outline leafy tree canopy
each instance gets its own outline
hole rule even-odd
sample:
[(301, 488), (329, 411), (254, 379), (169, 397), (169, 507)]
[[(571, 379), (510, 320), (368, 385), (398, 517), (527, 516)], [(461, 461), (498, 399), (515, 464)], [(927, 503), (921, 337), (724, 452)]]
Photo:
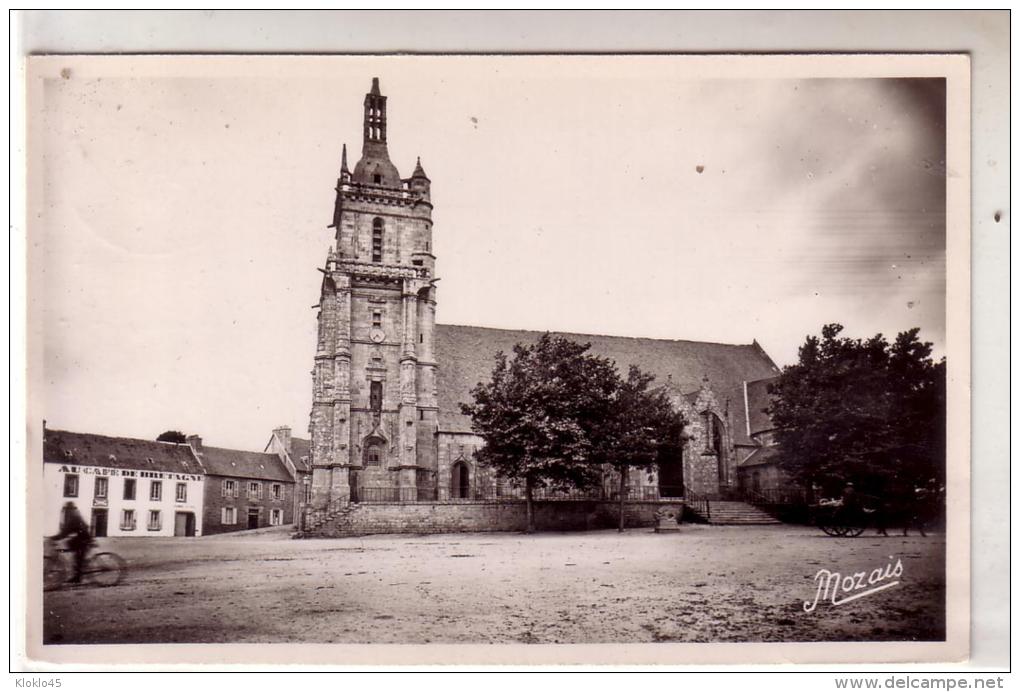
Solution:
[(799, 350), (799, 363), (786, 367), (772, 393), (771, 415), (780, 449), (780, 465), (803, 485), (819, 484), (830, 494), (849, 481), (867, 492), (907, 493), (917, 486), (943, 483), (945, 464), (945, 360), (936, 363), (931, 356), (931, 344), (918, 341), (918, 328), (899, 334), (891, 345), (881, 334), (865, 340), (841, 337), (842, 325), (830, 323), (822, 328), (821, 337), (809, 336)]
[(662, 450), (672, 435), (679, 442), (684, 422), (661, 389), (649, 389), (654, 377), (632, 367), (624, 380), (612, 361), (589, 353), (589, 345), (545, 334), (534, 345), (515, 345), (512, 359), (499, 352), (491, 380), (472, 389), (473, 403), (462, 405), (462, 411), (472, 418), (473, 429), (485, 438), (486, 444), (475, 454), (479, 462), (494, 469), (499, 476), (523, 483), (529, 500), (529, 528), (531, 523), (531, 490), (544, 487), (558, 489), (585, 488), (601, 481), (605, 463), (623, 469), (630, 467), (648, 468), (663, 459)]
[(682, 442), (683, 416), (673, 408), (667, 393), (661, 388), (650, 388), (655, 377), (631, 365), (626, 379), (618, 378), (609, 400), (608, 415), (591, 430), (594, 460), (620, 469), (629, 468), (649, 469), (665, 460), (663, 448), (676, 446)]
[(594, 423), (606, 419), (618, 376), (611, 361), (587, 353), (588, 346), (545, 334), (533, 345), (515, 345), (513, 359), (499, 352), (490, 382), (477, 385), (472, 391), (474, 403), (462, 404), (462, 411), (472, 418), (473, 429), (485, 438), (486, 444), (475, 454), (480, 462), (495, 469), (499, 476), (525, 483), (526, 488), (552, 487), (556, 488), (585, 487), (600, 477), (591, 461), (595, 450), (588, 432)]

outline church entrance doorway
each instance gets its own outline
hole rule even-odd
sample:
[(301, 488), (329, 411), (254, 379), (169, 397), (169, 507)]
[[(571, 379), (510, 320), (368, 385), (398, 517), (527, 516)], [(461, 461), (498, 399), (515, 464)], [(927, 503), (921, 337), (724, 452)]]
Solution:
[(451, 474), (451, 497), (455, 499), (469, 499), (470, 495), (470, 474), (468, 466), (465, 462), (460, 461), (453, 466)]
[(682, 458), (678, 455), (676, 459), (671, 459), (668, 461), (660, 464), (658, 471), (659, 497), (677, 498), (684, 497), (684, 483)]
[(349, 476), (350, 500), (351, 503), (360, 503), (360, 471), (353, 469), (349, 469)]
[(673, 436), (659, 448), (657, 456), (658, 486), (659, 497), (678, 498), (684, 497), (684, 446), (681, 430), (677, 430), (675, 436)]

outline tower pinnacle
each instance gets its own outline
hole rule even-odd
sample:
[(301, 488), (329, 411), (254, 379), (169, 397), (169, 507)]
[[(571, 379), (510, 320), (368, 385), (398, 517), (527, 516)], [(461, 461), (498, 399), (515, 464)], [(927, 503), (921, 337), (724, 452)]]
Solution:
[(429, 180), (422, 166), (420, 157), (417, 158), (416, 166), (412, 174), (412, 178), (423, 178)]

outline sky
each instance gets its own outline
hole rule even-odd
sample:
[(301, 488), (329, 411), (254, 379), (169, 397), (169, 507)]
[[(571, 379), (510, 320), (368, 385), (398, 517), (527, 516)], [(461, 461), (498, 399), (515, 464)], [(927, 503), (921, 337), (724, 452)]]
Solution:
[(811, 79), (695, 69), (680, 57), (540, 57), (267, 59), (222, 65), (207, 57), (144, 64), (52, 59), (36, 93), (41, 115), (31, 119), (30, 173), (37, 204), (29, 206), (30, 313), (42, 331), (42, 416), (50, 427), (150, 439), (169, 428), (202, 435), (208, 444), (260, 450), (278, 424), (307, 437), (319, 272), (332, 239), (330, 224), (342, 145), (346, 142), (352, 165), (360, 155), (362, 100), (376, 76), (388, 101), (388, 150), (401, 175), (409, 176), (419, 155), (432, 183), (439, 323), (747, 344), (756, 339), (780, 366), (796, 362), (798, 345), (828, 322), (840, 322), (850, 336), (888, 335), (917, 326), (939, 356), (945, 352), (946, 163), (945, 82), (937, 79)]

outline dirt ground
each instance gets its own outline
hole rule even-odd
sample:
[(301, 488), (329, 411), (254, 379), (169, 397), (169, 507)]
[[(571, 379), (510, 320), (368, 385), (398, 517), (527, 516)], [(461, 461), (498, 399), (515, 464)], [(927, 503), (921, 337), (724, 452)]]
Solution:
[[(127, 580), (116, 588), (70, 587), (44, 594), (44, 641), (48, 643), (271, 642), (418, 643), (540, 643), (903, 640), (943, 640), (945, 540), (940, 536), (831, 538), (812, 528), (795, 526), (727, 527), (684, 525), (678, 534), (655, 534), (647, 529), (575, 533), (385, 536), (324, 540), (291, 540), (287, 532), (180, 539), (102, 539), (103, 549), (118, 551), (131, 565)], [(846, 574), (883, 568), (899, 558), (904, 568), (898, 585), (842, 605), (826, 602), (807, 614), (802, 604), (815, 599), (815, 572), (824, 568)]]

